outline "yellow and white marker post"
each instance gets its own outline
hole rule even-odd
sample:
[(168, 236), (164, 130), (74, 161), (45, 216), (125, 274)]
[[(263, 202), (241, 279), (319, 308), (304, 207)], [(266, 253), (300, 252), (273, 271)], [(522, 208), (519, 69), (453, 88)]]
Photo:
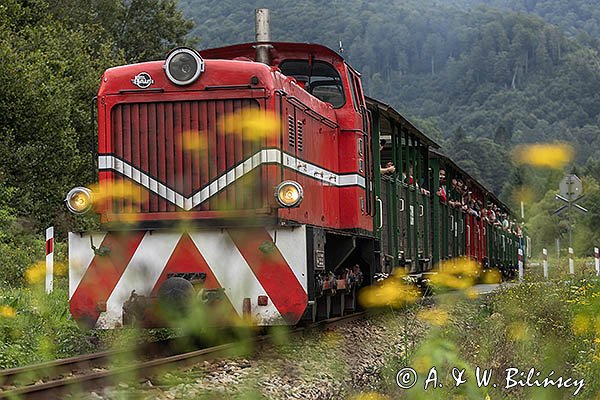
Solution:
[(595, 246), (594, 251), (595, 264), (596, 274), (598, 276), (600, 276), (600, 250), (597, 246), (596, 248)]
[(545, 279), (548, 279), (548, 252), (546, 248), (544, 248), (543, 251), (543, 275)]
[(569, 273), (573, 276), (575, 272), (574, 268), (573, 249), (574, 248), (570, 247), (568, 248), (569, 258)]

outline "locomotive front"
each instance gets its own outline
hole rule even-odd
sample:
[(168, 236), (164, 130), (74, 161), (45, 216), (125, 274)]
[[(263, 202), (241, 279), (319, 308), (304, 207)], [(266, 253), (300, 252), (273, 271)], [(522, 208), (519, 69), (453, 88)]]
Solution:
[(272, 67), (248, 60), (205, 60), (193, 49), (181, 48), (171, 52), (165, 60), (111, 68), (104, 73), (98, 95), (98, 183), (93, 189), (75, 188), (66, 196), (67, 207), (76, 214), (92, 209), (101, 216), (102, 232), (73, 232), (69, 234), (69, 292), (71, 313), (77, 321), (87, 326), (109, 328), (131, 323), (152, 326), (167, 324), (172, 311), (165, 312), (164, 304), (179, 311), (198, 303), (218, 315), (229, 314), (261, 324), (296, 324), (307, 307), (307, 234), (305, 224), (281, 223), (281, 214), (302, 204), (305, 189), (294, 172), (281, 166), (293, 157), (282, 152), (281, 100), (276, 94), (288, 81)]

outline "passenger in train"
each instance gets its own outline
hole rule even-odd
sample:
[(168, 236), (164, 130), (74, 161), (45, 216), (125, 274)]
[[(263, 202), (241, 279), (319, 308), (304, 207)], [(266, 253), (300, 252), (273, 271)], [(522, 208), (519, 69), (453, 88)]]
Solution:
[[(391, 174), (395, 173), (396, 170), (394, 165), (392, 162), (388, 162), (385, 167), (380, 167), (380, 170), (381, 174)], [(386, 143), (386, 139), (381, 139), (380, 142), (380, 155)]]
[(489, 222), (489, 211), (487, 207), (483, 206), (483, 204), (481, 204), (481, 210), (480, 215), (481, 213), (481, 217), (485, 223)]
[(436, 195), (440, 198), (440, 202), (442, 203), (446, 203), (447, 202), (446, 181), (446, 174), (445, 170), (441, 169), (440, 168), (439, 175), (439, 187), (437, 191), (436, 190)]
[(451, 182), (451, 186), (448, 195), (449, 200), (448, 203), (450, 207), (455, 208), (460, 205), (460, 201), (458, 201), (459, 195), (458, 183), (457, 179), (453, 178)]

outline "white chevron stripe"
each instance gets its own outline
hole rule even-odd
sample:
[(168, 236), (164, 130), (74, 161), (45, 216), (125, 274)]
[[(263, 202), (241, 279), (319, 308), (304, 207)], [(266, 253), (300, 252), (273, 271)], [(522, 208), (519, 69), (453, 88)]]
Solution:
[(127, 163), (113, 156), (107, 155), (99, 155), (99, 170), (112, 170), (118, 172), (170, 202), (187, 211), (191, 210), (260, 165), (272, 163), (280, 163), (305, 175), (331, 185), (340, 187), (357, 185), (365, 188), (365, 178), (358, 174), (337, 174), (326, 170), (315, 165), (296, 158), (277, 149), (263, 149), (235, 167), (226, 172), (218, 178), (188, 198), (180, 194)]
[[(82, 235), (78, 233), (69, 232), (68, 236), (69, 246), (69, 299), (70, 299), (81, 281), (82, 278), (94, 258), (94, 253), (91, 247), (90, 238), (90, 233), (86, 233)], [(99, 248), (107, 233), (105, 232), (95, 232), (91, 234), (94, 246)]]
[(125, 301), (129, 299), (131, 292), (135, 290), (136, 294), (148, 296), (157, 282), (182, 235), (178, 232), (172, 233), (163, 232), (154, 234), (147, 232), (133, 255), (122, 276), (107, 300), (107, 311), (102, 313), (97, 321), (96, 328), (109, 328), (117, 326), (122, 323), (122, 308)]
[(243, 313), (243, 300), (248, 296), (251, 300), (251, 313), (259, 325), (270, 325), (283, 322), (281, 315), (270, 299), (267, 306), (257, 306), (257, 296), (268, 294), (255, 275), (227, 232), (223, 230), (214, 231), (203, 231), (189, 232), (190, 236), (211, 269), (217, 280), (224, 289), (227, 296), (240, 317)]
[(305, 291), (307, 291), (307, 259), (306, 236), (306, 226), (303, 225), (298, 227), (281, 229), (269, 229), (268, 232), (276, 246), (292, 270)]

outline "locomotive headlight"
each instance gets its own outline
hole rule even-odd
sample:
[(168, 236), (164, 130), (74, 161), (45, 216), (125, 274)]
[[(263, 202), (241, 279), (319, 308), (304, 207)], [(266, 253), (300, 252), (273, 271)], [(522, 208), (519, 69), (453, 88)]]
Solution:
[(78, 215), (83, 214), (90, 210), (92, 203), (92, 192), (88, 189), (84, 187), (77, 187), (70, 190), (65, 198), (65, 202), (68, 209), (73, 213)]
[(277, 186), (275, 190), (275, 196), (279, 204), (285, 207), (293, 207), (298, 206), (302, 202), (303, 198), (303, 191), (302, 186), (298, 183), (294, 181), (284, 181)]
[(204, 61), (195, 50), (187, 48), (177, 48), (170, 52), (163, 67), (170, 81), (177, 85), (188, 85), (197, 80), (200, 75), (204, 70)]

